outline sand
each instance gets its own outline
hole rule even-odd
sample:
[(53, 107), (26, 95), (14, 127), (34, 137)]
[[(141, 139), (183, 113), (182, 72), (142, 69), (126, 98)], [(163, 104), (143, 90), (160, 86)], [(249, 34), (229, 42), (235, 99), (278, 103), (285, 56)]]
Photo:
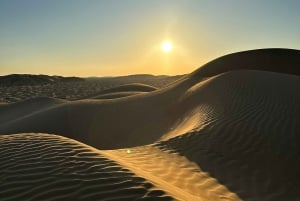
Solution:
[(79, 142), (59, 136), (46, 134), (18, 134), (7, 136), (0, 136), (1, 141), (0, 152), (1, 160), (0, 164), (1, 170), (0, 194), (1, 200), (87, 200), (172, 200), (172, 197), (150, 182), (139, 176), (133, 173), (116, 162), (109, 159), (99, 151), (85, 145)]
[[(137, 91), (150, 91), (157, 88), (162, 88), (183, 76), (164, 76), (142, 75), (137, 75), (113, 77), (87, 78), (75, 78), (75, 80), (71, 77), (67, 78), (63, 78), (67, 80), (62, 81), (55, 76), (49, 76), (45, 81), (45, 75), (9, 75), (7, 76), (0, 76), (0, 103), (14, 103), (23, 100), (30, 99), (36, 97), (44, 97), (68, 100), (77, 100), (87, 98), (92, 98), (102, 93), (106, 90), (117, 89), (120, 87), (129, 91), (134, 89)], [(80, 81), (76, 81), (76, 79), (80, 79)]]
[[(1, 176), (0, 197), (9, 200), (17, 200), (25, 194), (24, 200), (63, 200), (67, 198), (82, 200), (206, 200), (300, 200), (300, 104), (300, 79), (297, 73), (285, 72), (283, 68), (277, 66), (273, 72), (268, 71), (262, 61), (262, 71), (256, 68), (248, 69), (224, 70), (226, 55), (221, 66), (213, 76), (207, 77), (205, 71), (198, 70), (161, 89), (155, 89), (146, 92), (142, 90), (131, 96), (102, 99), (86, 99), (71, 101), (48, 98), (34, 99), (16, 103), (0, 105), (0, 138)], [(291, 62), (285, 60), (287, 69), (293, 69), (300, 57), (293, 57), (295, 49), (289, 55), (290, 50), (275, 50), (276, 60), (268, 59), (268, 65), (275, 65), (281, 55), (295, 59)], [(135, 92), (132, 86), (113, 89), (101, 95)], [(250, 53), (263, 58), (265, 54), (270, 58), (270, 49)], [(37, 180), (30, 183), (30, 176), (39, 175)], [(240, 56), (238, 52), (234, 60), (238, 61)], [(49, 185), (50, 187), (40, 189), (39, 186)], [(57, 169), (60, 176), (62, 180), (56, 177)], [(138, 85), (142, 89), (151, 87)], [(126, 178), (117, 174), (126, 174)], [(102, 179), (108, 182), (102, 185)], [(232, 61), (231, 54), (228, 66)], [(85, 170), (80, 175), (79, 170)], [(120, 179), (116, 181), (110, 177)]]
[(140, 83), (130, 83), (132, 84), (119, 85), (121, 86), (114, 87), (104, 90), (101, 91), (97, 94), (93, 94), (93, 96), (85, 97), (85, 99), (113, 99), (117, 98), (130, 96), (140, 94), (147, 92), (150, 92), (158, 89), (158, 88), (148, 85)]

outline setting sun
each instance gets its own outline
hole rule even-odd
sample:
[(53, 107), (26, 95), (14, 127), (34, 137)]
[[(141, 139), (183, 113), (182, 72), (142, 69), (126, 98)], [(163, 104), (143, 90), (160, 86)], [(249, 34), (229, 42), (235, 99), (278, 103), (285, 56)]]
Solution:
[(171, 42), (169, 41), (163, 41), (163, 43), (161, 45), (161, 49), (165, 52), (170, 52), (173, 48), (173, 46)]

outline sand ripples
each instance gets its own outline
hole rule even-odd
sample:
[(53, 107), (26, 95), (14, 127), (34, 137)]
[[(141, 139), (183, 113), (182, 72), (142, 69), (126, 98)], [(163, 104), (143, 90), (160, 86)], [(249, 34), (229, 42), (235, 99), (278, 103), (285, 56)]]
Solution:
[[(202, 87), (202, 96), (194, 97), (214, 108), (213, 120), (207, 126), (196, 129), (197, 131), (162, 142), (156, 145), (164, 150), (173, 149), (190, 160), (198, 164), (200, 168), (209, 173), (232, 191), (237, 193), (242, 199), (249, 200), (299, 200), (299, 172), (300, 168), (299, 157), (299, 146), (300, 142), (299, 129), (300, 118), (299, 107), (300, 97), (298, 93), (300, 82), (298, 77), (278, 74), (254, 71), (243, 71), (228, 73), (217, 77), (210, 83)], [(210, 94), (205, 93), (205, 86)]]
[(161, 190), (155, 188), (153, 184), (138, 176), (88, 147), (77, 142), (63, 137), (53, 135), (41, 134), (20, 134), (8, 136), (1, 136), (0, 156), (1, 158), (0, 171), (0, 194), (1, 200), (102, 200), (136, 200), (140, 199), (151, 200), (171, 200), (172, 198), (168, 196)]

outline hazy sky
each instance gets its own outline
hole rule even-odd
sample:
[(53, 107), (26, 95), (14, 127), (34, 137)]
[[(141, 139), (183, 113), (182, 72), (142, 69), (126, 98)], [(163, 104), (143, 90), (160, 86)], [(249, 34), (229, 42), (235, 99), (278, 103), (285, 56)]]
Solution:
[[(228, 53), (250, 49), (273, 47), (278, 47), (300, 49), (300, 1), (284, 0), (0, 0), (0, 74), (22, 73), (60, 75), (94, 76), (120, 75), (141, 73), (160, 74), (178, 74), (189, 73), (210, 60)], [(169, 40), (174, 44), (171, 52), (166, 53), (161, 50), (160, 46), (163, 40)]]

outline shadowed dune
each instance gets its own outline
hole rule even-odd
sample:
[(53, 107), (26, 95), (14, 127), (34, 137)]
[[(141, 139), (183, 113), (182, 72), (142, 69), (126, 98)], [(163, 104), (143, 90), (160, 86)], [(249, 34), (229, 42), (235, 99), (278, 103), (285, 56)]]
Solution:
[[(113, 149), (131, 147), (126, 149), (95, 151), (100, 153), (105, 157), (155, 185), (175, 199), (184, 200), (300, 200), (300, 103), (300, 78), (297, 73), (299, 57), (297, 50), (267, 49), (238, 53), (222, 57), (207, 64), (198, 70), (163, 89), (125, 98), (104, 100), (84, 100), (65, 102), (47, 100), (51, 106), (42, 105), (34, 108), (35, 112), (22, 110), (28, 104), (20, 103), (22, 112), (14, 116), (14, 111), (5, 121), (5, 114), (1, 112), (11, 106), (11, 112), (14, 107), (9, 104), (0, 106), (1, 134), (38, 132), (53, 133), (75, 139), (100, 149)], [(11, 139), (11, 144), (15, 141), (13, 136), (5, 135), (2, 139)], [(275, 66), (272, 72), (267, 72), (271, 64)], [(239, 63), (234, 69), (230, 67), (235, 62)], [(206, 79), (202, 78), (215, 74), (215, 76)], [(243, 65), (246, 69), (251, 67), (253, 70), (243, 70)], [(210, 65), (214, 72), (208, 71)], [(29, 138), (36, 139), (32, 133)], [(17, 135), (17, 138), (22, 139), (22, 135)], [(38, 134), (36, 138), (44, 138)], [(264, 58), (269, 58), (266, 63)], [(51, 136), (46, 135), (45, 139)]]
[(288, 74), (300, 75), (300, 51), (293, 49), (270, 48), (268, 49), (261, 49), (251, 50), (229, 54), (218, 58), (206, 64), (191, 74), (194, 76), (208, 77), (216, 75), (225, 72), (233, 70), (244, 69), (260, 70), (267, 71), (283, 73)]

